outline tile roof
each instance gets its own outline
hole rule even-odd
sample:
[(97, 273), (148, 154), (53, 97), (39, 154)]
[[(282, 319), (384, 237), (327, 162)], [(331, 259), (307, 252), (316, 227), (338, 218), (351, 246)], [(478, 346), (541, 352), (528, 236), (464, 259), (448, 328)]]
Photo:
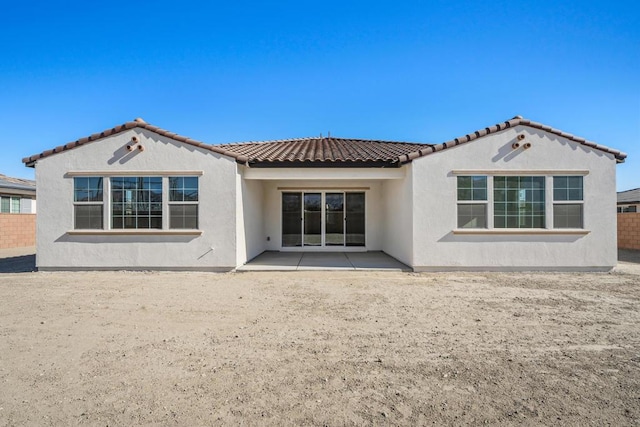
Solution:
[(15, 178), (0, 174), (0, 189), (4, 188), (11, 189), (20, 190), (35, 191), (36, 187), (36, 182), (32, 180), (23, 179), (19, 178)]
[(635, 188), (637, 189), (633, 189), (620, 192), (617, 193), (617, 203), (640, 203), (640, 188)]
[(336, 166), (351, 165), (374, 166), (400, 165), (421, 157), (481, 138), (487, 135), (520, 125), (542, 130), (607, 153), (613, 154), (618, 162), (623, 162), (627, 155), (621, 151), (606, 147), (540, 123), (517, 116), (512, 119), (465, 135), (440, 144), (433, 144), (338, 138), (330, 137), (305, 138), (282, 140), (214, 145), (207, 144), (158, 128), (138, 119), (23, 159), (27, 166), (33, 166), (36, 160), (64, 151), (134, 128), (146, 129), (163, 136), (233, 158), (238, 162), (258, 166)]
[(286, 163), (298, 165), (309, 165), (318, 162), (335, 166), (339, 165), (368, 164), (374, 163), (396, 165), (400, 156), (419, 151), (432, 146), (428, 144), (423, 144), (403, 142), (325, 137), (311, 137), (306, 138), (244, 143), (225, 144), (218, 146), (226, 150), (248, 158), (250, 164), (261, 165), (282, 165)]
[(417, 158), (455, 146), (476, 140), (492, 133), (498, 132), (519, 125), (541, 130), (573, 141), (585, 146), (599, 150), (608, 153), (613, 154), (619, 164), (627, 157), (626, 153), (600, 145), (590, 141), (540, 123), (525, 119), (521, 116), (516, 116), (510, 120), (476, 131), (440, 144), (433, 145), (430, 150), (426, 150), (421, 153), (416, 152), (403, 156), (398, 160), (402, 163), (407, 163)]
[(246, 162), (247, 159), (232, 152), (227, 152), (217, 146), (204, 143), (160, 128), (149, 124), (139, 117), (133, 121), (127, 122), (121, 125), (91, 135), (45, 151), (38, 154), (23, 158), (22, 162), (29, 166), (33, 166), (33, 162), (43, 158), (87, 144), (106, 137), (120, 133), (133, 128), (140, 128), (149, 130), (158, 134), (186, 144), (198, 147), (233, 158), (240, 162)]

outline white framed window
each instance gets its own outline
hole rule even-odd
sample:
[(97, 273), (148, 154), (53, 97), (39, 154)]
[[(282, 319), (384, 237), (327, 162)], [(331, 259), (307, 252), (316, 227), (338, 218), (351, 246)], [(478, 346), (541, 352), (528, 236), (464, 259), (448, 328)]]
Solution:
[(21, 201), (19, 196), (0, 196), (0, 213), (21, 213), (20, 205)]
[(617, 212), (620, 213), (636, 213), (637, 211), (637, 206), (635, 205), (627, 205), (625, 206), (618, 206), (617, 208)]
[(545, 228), (545, 176), (493, 176), (494, 189), (493, 193), (494, 221), (494, 228)]
[(79, 230), (101, 229), (106, 230), (147, 230), (180, 229), (197, 230), (199, 225), (198, 217), (199, 203), (199, 177), (166, 175), (150, 176), (119, 175), (107, 176), (86, 176), (74, 176), (74, 229)]
[(457, 176), (457, 224), (458, 228), (487, 228), (487, 207), (488, 203), (487, 190), (487, 176)]
[(198, 185), (198, 177), (190, 176), (173, 176), (169, 178), (169, 229), (198, 229), (199, 190)]
[(456, 233), (482, 233), (481, 229), (486, 229), (488, 233), (509, 234), (518, 234), (520, 229), (525, 234), (535, 233), (539, 230), (544, 233), (589, 233), (584, 228), (584, 177), (589, 171), (558, 171), (556, 175), (551, 171), (544, 171), (454, 170), (453, 173), (456, 178), (457, 229)]
[(139, 177), (135, 176), (114, 176), (110, 178), (111, 196), (111, 229), (162, 229), (163, 205), (162, 207), (163, 193), (162, 177), (154, 176)]
[(553, 176), (553, 228), (583, 228), (583, 207), (584, 203), (583, 198), (583, 176)]
[(103, 177), (74, 177), (74, 229), (103, 229), (103, 218), (104, 214), (103, 197)]

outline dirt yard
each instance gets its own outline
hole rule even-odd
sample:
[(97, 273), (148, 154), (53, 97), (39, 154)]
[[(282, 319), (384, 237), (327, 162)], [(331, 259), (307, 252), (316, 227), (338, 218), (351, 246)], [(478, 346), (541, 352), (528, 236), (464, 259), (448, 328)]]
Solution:
[(628, 263), (613, 274), (479, 274), (461, 273), (431, 274), (348, 272), (236, 273), (29, 273), (0, 275), (0, 425), (426, 425), (520, 424), (525, 425), (640, 425), (640, 265)]

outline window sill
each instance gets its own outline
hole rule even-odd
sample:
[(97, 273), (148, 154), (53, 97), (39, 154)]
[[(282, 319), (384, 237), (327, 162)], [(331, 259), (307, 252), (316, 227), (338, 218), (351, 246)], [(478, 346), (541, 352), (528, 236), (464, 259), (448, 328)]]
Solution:
[(187, 229), (179, 230), (137, 230), (133, 229), (113, 230), (99, 230), (71, 230), (66, 233), (69, 235), (166, 235), (202, 235), (202, 230), (191, 230)]
[(452, 234), (471, 235), (585, 235), (590, 233), (590, 230), (580, 229), (454, 229)]

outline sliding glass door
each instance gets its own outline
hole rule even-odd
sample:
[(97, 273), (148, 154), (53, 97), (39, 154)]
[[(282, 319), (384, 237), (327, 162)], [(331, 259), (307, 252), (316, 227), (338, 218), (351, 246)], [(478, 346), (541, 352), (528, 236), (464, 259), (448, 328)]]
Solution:
[(291, 247), (302, 246), (302, 216), (301, 212), (302, 200), (302, 193), (282, 193), (282, 246), (287, 247)]
[(343, 246), (345, 241), (344, 230), (344, 193), (325, 193), (325, 246)]
[(303, 246), (322, 246), (322, 193), (304, 193), (304, 214), (303, 218), (304, 224), (304, 231)]
[(328, 247), (365, 246), (365, 192), (324, 192), (317, 191), (313, 192), (282, 192), (282, 247)]
[(345, 217), (346, 229), (346, 246), (365, 246), (365, 200), (364, 193), (346, 193), (346, 213)]

